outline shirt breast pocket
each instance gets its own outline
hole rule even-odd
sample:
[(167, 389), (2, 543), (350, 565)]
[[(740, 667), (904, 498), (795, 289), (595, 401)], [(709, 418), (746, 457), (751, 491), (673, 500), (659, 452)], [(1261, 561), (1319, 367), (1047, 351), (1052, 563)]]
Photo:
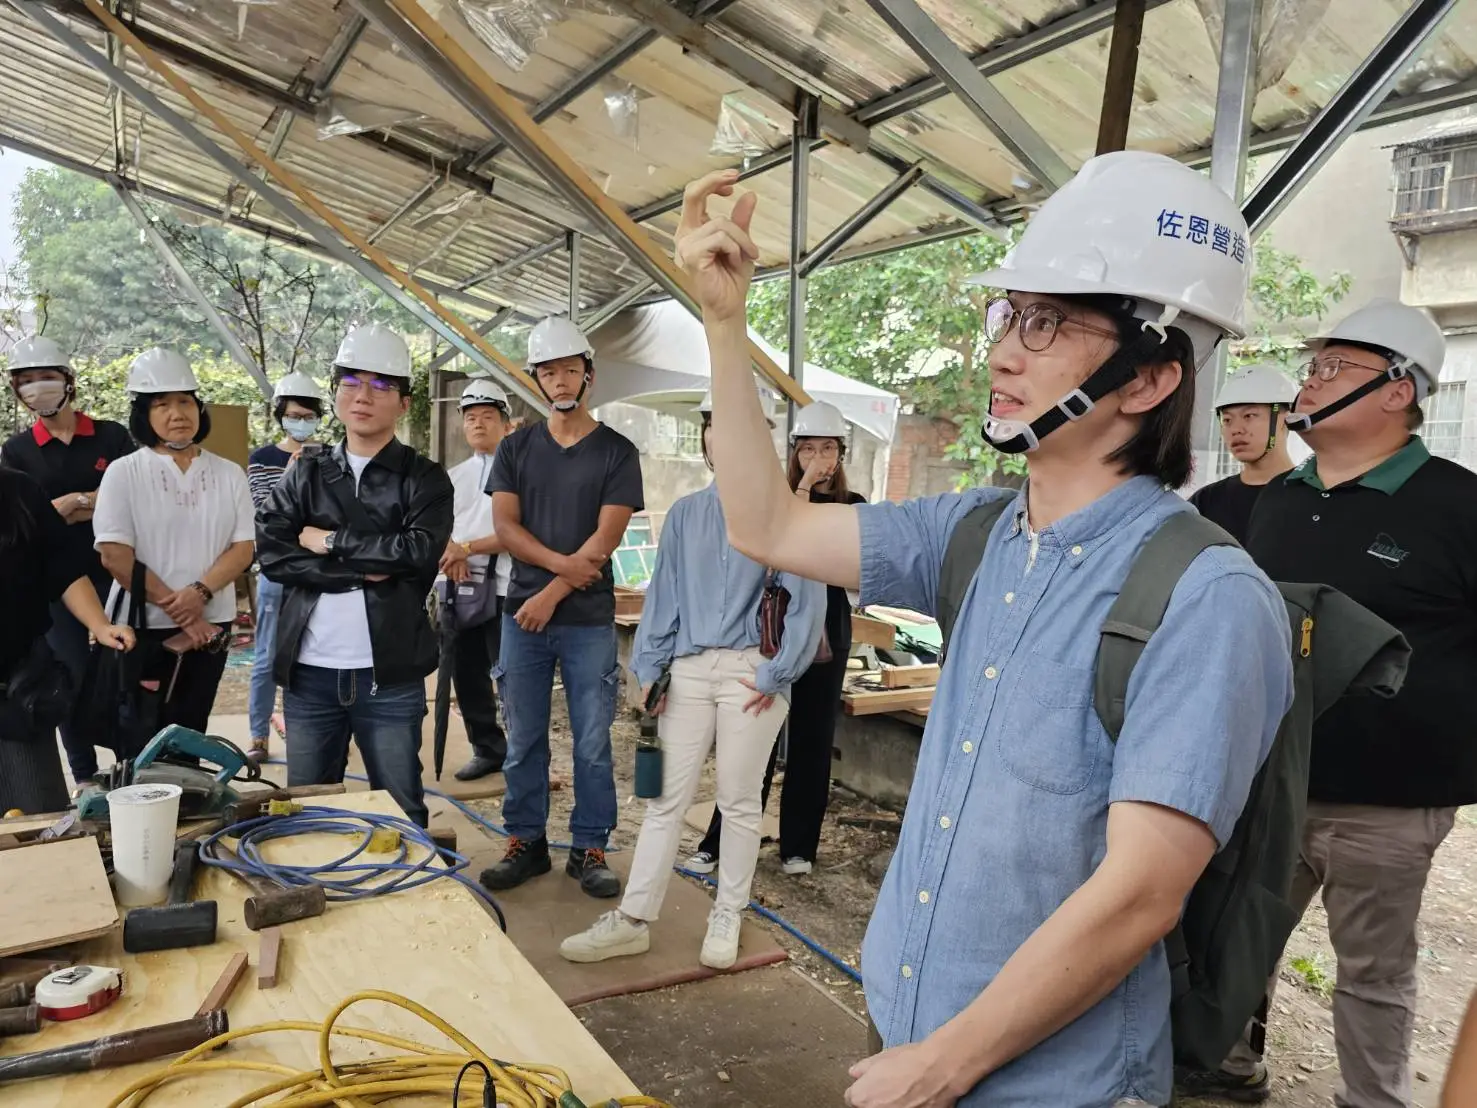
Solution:
[(1002, 726), (997, 730), (996, 744), (999, 757), (1010, 774), (1032, 788), (1069, 796), (1086, 788), (1105, 759), (1105, 737), (1096, 718), (1093, 695), (1094, 671), (1064, 664), (1035, 653), (1018, 662), (1014, 675), (1008, 675)]

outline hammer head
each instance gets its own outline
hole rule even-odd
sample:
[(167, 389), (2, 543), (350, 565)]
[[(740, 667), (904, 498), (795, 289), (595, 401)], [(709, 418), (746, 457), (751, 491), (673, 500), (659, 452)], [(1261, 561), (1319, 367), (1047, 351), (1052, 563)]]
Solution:
[(198, 901), (189, 903), (137, 908), (130, 911), (124, 922), (123, 945), (126, 952), (133, 953), (177, 949), (214, 943), (217, 935), (217, 904), (213, 901)]
[(322, 887), (315, 885), (258, 891), (244, 901), (244, 916), (247, 927), (253, 931), (322, 915), (326, 908), (326, 894)]

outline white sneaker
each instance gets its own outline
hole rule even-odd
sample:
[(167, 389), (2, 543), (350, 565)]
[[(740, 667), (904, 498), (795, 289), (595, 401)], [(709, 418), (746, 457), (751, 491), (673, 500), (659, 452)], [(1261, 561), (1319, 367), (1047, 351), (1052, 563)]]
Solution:
[(786, 875), (806, 875), (812, 872), (813, 863), (799, 856), (787, 859), (782, 863), (781, 870)]
[(715, 856), (705, 851), (699, 850), (687, 860), (686, 868), (693, 872), (701, 874), (712, 874), (717, 868), (718, 860)]
[(709, 924), (700, 955), (701, 964), (712, 969), (723, 970), (731, 968), (737, 960), (741, 920), (739, 913), (729, 909), (715, 908), (710, 913)]
[(616, 909), (602, 914), (589, 929), (565, 939), (560, 946), (560, 954), (566, 960), (577, 963), (593, 963), (621, 956), (641, 954), (649, 951), (650, 941), (649, 928), (645, 922), (632, 922)]

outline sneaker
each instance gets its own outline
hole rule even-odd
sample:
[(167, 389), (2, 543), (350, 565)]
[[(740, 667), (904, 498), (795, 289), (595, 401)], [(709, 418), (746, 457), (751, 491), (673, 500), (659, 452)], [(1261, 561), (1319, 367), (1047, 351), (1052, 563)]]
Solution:
[(617, 896), (621, 892), (620, 880), (607, 866), (603, 849), (590, 848), (583, 850), (570, 850), (566, 866), (566, 875), (579, 879), (582, 891), (593, 897), (605, 899)]
[(701, 965), (717, 970), (731, 969), (737, 959), (740, 929), (740, 915), (736, 911), (716, 907), (710, 912), (708, 929), (700, 952)]
[(463, 782), (475, 780), (501, 771), (503, 766), (503, 760), (481, 755), (477, 755), (454, 773), (455, 779)]
[(497, 864), (484, 870), (479, 877), (480, 883), (488, 889), (498, 891), (517, 887), (533, 877), (548, 873), (552, 868), (547, 839), (542, 836), (536, 840), (526, 840), (515, 837), (510, 837), (505, 855)]
[(782, 873), (786, 875), (806, 875), (812, 873), (813, 863), (805, 858), (796, 856), (784, 860), (781, 867)]
[(1195, 1071), (1176, 1066), (1175, 1077), (1175, 1092), (1177, 1097), (1190, 1098), (1214, 1097), (1242, 1104), (1259, 1104), (1269, 1100), (1272, 1092), (1270, 1072), (1264, 1064), (1258, 1064), (1256, 1072), (1249, 1076), (1234, 1075), (1223, 1071)]
[(716, 870), (718, 862), (717, 856), (706, 851), (700, 850), (687, 859), (686, 868), (693, 872), (706, 875), (711, 874)]
[(616, 909), (602, 914), (589, 929), (567, 938), (561, 943), (559, 950), (561, 957), (568, 961), (578, 963), (591, 963), (621, 956), (643, 954), (649, 950), (650, 942), (649, 926), (644, 922), (633, 922)]

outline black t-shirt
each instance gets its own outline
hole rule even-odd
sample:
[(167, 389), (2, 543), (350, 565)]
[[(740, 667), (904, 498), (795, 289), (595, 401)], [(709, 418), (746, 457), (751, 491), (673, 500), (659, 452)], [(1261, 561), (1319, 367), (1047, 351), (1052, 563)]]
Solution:
[[(1240, 543), (1245, 544), (1253, 510), (1265, 485), (1248, 485), (1238, 474), (1199, 488), (1188, 500), (1199, 510), (1200, 514), (1225, 530)], [(1284, 475), (1278, 475), (1272, 482), (1281, 481)]]
[(1253, 515), (1246, 549), (1273, 580), (1328, 583), (1390, 623), (1405, 635), (1413, 651), (1404, 687), (1396, 697), (1350, 696), (1336, 703), (1315, 722), (1309, 796), (1317, 801), (1411, 807), (1464, 805), (1477, 802), (1477, 698), (1472, 695), (1477, 656), (1477, 474), (1444, 459), (1430, 457), (1417, 439), (1402, 452), (1360, 478), (1325, 490), (1310, 462), (1266, 487)]
[[(39, 420), (32, 427), (9, 438), (0, 449), (0, 463), (25, 473), (39, 483), (49, 500), (73, 493), (94, 493), (99, 487), (108, 464), (133, 452), (136, 446), (127, 429), (112, 420), (94, 420), (82, 413), (76, 413), (77, 425), (71, 442), (67, 443), (51, 435)], [(66, 542), (73, 557), (82, 556), (87, 563), (84, 572), (105, 587), (110, 579), (94, 550), (94, 530), (90, 520), (64, 525)]]
[[(638, 450), (630, 440), (602, 423), (572, 447), (560, 447), (543, 421), (513, 432), (498, 445), (485, 491), (515, 493), (520, 499), (521, 523), (541, 544), (560, 554), (574, 554), (597, 530), (601, 507), (611, 505), (640, 510), (645, 506)], [(574, 592), (557, 606), (551, 623), (592, 625), (613, 622), (615, 612), (613, 571), (608, 560), (600, 580), (586, 589)], [(552, 572), (514, 558), (505, 611), (512, 614), (553, 580)]]
[[(49, 605), (60, 597), (66, 588), (89, 571), (89, 560), (82, 556), (68, 533), (78, 526), (69, 527), (51, 505), (50, 496), (30, 475), (0, 466), (0, 510), (10, 517), (0, 522), (0, 613), (0, 681), (28, 653), (31, 643), (51, 628)], [(3, 537), (14, 530), (18, 535), (23, 529), (28, 538), (9, 544)], [(22, 528), (20, 518), (23, 514), (28, 521)]]

